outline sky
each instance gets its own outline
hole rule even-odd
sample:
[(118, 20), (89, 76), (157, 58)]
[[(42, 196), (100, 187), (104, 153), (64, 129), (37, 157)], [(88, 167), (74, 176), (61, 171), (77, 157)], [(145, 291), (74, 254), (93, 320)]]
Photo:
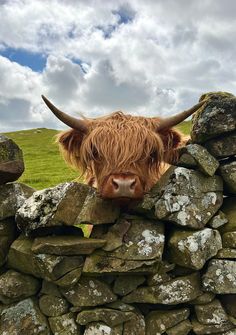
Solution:
[(74, 116), (82, 115), (89, 117), (105, 115), (117, 110), (136, 115), (165, 117), (179, 112), (196, 104), (201, 94), (211, 91), (226, 91), (236, 94), (236, 0), (233, 0), (114, 0), (0, 0), (0, 132), (46, 127), (47, 128), (62, 129), (66, 127), (52, 115), (41, 99), (41, 94), (45, 95), (60, 109)]

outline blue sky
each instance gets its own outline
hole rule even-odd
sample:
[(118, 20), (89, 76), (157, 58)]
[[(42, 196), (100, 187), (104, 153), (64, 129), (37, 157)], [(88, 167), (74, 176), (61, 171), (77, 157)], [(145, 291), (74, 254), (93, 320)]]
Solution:
[(203, 92), (223, 90), (235, 93), (236, 89), (235, 72), (236, 66), (235, 49), (236, 29), (235, 22), (236, 2), (232, 0), (224, 2), (217, 0), (208, 0), (204, 2), (181, 0), (145, 0), (114, 1), (88, 0), (60, 0), (8, 0), (0, 3), (0, 131), (6, 131), (39, 127), (63, 128), (62, 124), (47, 110), (40, 98), (41, 94), (45, 94), (59, 107), (73, 115), (83, 114), (90, 117), (106, 114), (121, 109), (129, 113), (148, 116), (171, 115), (196, 103)]

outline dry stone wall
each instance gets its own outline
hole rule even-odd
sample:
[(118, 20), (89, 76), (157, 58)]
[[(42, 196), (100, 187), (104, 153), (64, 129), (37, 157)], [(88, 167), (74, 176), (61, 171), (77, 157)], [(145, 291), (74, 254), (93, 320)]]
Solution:
[[(236, 98), (228, 93), (210, 93), (200, 98), (208, 101), (194, 117), (190, 143), (181, 150), (178, 164), (170, 168), (141, 203), (123, 212), (111, 202), (102, 200), (96, 196), (96, 191), (88, 186), (72, 182), (61, 184), (53, 188), (36, 191), (15, 181), (23, 171), (23, 162), (20, 149), (4, 136), (0, 136), (0, 335), (156, 335), (219, 334), (236, 335), (236, 130)], [(93, 226), (90, 238), (83, 237), (81, 227), (88, 224)]]

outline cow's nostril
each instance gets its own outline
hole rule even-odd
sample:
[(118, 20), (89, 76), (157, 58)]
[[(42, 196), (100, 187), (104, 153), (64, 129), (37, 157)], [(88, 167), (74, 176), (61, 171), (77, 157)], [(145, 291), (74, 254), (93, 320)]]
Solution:
[(130, 185), (130, 189), (133, 190), (135, 188), (136, 184), (136, 180), (133, 180)]
[(118, 190), (119, 189), (119, 185), (118, 182), (116, 182), (113, 178), (112, 180), (112, 185), (113, 185), (115, 190)]

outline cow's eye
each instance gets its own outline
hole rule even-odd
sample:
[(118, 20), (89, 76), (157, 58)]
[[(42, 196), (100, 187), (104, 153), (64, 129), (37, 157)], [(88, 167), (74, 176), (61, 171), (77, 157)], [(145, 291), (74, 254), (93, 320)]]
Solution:
[(156, 162), (157, 160), (157, 151), (152, 151), (150, 155), (150, 163), (152, 164)]
[(99, 156), (98, 151), (96, 147), (93, 147), (92, 150), (92, 155), (94, 160), (98, 160), (99, 158)]

